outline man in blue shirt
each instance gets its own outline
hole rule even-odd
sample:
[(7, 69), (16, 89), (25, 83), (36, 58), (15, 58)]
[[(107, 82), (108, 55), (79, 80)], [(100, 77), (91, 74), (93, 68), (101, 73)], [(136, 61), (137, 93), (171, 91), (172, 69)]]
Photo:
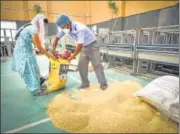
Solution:
[(78, 67), (82, 83), (80, 88), (84, 88), (89, 87), (88, 72), (88, 65), (90, 60), (93, 66), (97, 77), (100, 84), (101, 89), (105, 90), (108, 87), (106, 79), (104, 74), (104, 70), (101, 61), (101, 56), (100, 58), (99, 48), (97, 44), (96, 37), (88, 27), (81, 23), (72, 21), (67, 15), (63, 14), (62, 14), (57, 17), (56, 24), (57, 25), (59, 30), (53, 42), (53, 49), (52, 53), (55, 54), (55, 50), (59, 40), (60, 39), (66, 34), (69, 34), (72, 38), (76, 40), (77, 43), (75, 52), (72, 55), (68, 60), (69, 62), (74, 58), (80, 53), (80, 57), (78, 65)]

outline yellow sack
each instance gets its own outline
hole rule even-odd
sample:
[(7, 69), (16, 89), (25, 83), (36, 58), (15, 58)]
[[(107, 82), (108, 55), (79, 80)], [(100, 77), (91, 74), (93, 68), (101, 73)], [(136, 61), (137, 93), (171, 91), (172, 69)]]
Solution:
[(56, 60), (50, 59), (49, 60), (49, 76), (46, 84), (47, 88), (47, 91), (50, 92), (55, 91), (60, 89), (65, 88), (67, 80), (67, 73), (69, 65), (69, 62), (67, 60), (61, 59)]

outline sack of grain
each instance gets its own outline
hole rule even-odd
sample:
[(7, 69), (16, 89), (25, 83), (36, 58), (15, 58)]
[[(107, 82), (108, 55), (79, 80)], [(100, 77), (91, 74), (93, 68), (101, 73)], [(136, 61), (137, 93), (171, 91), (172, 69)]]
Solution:
[(180, 96), (176, 97), (176, 99), (171, 103), (169, 108), (168, 111), (168, 116), (173, 120), (177, 122), (179, 122), (179, 106), (180, 108), (179, 103), (179, 97)]
[[(178, 120), (174, 120), (171, 115), (173, 113), (169, 114), (169, 109), (172, 103), (178, 96), (179, 99), (179, 78), (174, 76), (163, 76), (154, 80), (141, 90), (134, 93), (135, 96), (139, 97), (143, 100), (152, 105), (156, 108), (166, 116), (167, 116), (171, 119), (175, 121), (177, 121)], [(176, 101), (179, 102), (179, 101), (180, 100)], [(179, 110), (179, 108), (176, 109)]]

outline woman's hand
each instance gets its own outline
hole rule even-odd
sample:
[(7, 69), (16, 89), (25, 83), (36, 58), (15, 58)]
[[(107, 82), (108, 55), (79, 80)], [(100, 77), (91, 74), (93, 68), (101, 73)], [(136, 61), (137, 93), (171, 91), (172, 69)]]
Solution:
[(48, 53), (42, 46), (38, 35), (38, 34), (34, 34), (33, 36), (32, 34), (33, 40), (36, 46), (42, 54), (46, 55), (47, 57), (51, 57), (54, 58), (49, 54)]
[(50, 54), (48, 54), (47, 57), (52, 59), (55, 60), (57, 59), (54, 55)]
[(33, 35), (33, 40), (35, 43), (40, 52), (45, 55), (49, 58), (54, 59), (52, 60), (56, 60), (56, 57), (46, 51), (42, 46), (39, 39), (39, 37), (36, 33), (36, 35)]
[(54, 55), (56, 55), (56, 51), (54, 49), (52, 52), (52, 55), (56, 56)]

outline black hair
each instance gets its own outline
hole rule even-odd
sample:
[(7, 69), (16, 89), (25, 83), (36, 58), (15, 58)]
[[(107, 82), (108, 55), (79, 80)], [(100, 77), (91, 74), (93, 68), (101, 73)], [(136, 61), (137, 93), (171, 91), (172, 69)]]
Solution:
[(43, 23), (48, 23), (48, 19), (47, 18), (43, 20), (45, 22)]

